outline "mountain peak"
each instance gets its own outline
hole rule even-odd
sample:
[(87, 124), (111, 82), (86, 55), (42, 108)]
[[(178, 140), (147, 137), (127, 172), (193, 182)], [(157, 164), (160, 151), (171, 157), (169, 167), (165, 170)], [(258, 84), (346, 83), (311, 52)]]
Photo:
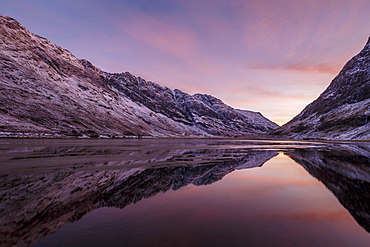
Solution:
[(4, 16), (0, 14), (0, 18), (5, 20), (5, 24), (8, 28), (15, 29), (20, 29), (24, 28), (18, 21), (10, 17), (6, 16)]

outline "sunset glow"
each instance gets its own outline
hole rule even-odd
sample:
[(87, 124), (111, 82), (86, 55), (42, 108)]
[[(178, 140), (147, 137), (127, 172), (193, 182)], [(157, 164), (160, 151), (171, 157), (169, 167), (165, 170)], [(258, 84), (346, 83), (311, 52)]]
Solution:
[(162, 0), (156, 1), (144, 0), (74, 1), (18, 0), (10, 1), (0, 0), (0, 13), (16, 19), (31, 31), (52, 41), (70, 51), (77, 56), (89, 60), (96, 66), (108, 72), (128, 72), (172, 89), (178, 88), (189, 93), (204, 93), (214, 95), (233, 107), (261, 112), (265, 116), (281, 125), (299, 113), (309, 103), (319, 96), (347, 61), (361, 50), (370, 34), (370, 24), (369, 19), (370, 1), (366, 0), (347, 1), (343, 0), (251, 0), (247, 1), (235, 0), (212, 0), (184, 1)]

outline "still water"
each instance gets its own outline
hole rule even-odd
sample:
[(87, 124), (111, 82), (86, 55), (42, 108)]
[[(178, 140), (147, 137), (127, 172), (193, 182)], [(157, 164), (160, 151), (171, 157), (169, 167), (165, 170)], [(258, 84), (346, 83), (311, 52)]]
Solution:
[(201, 139), (139, 139), (107, 140), (52, 140), (0, 139), (0, 246), (326, 246), (370, 246), (370, 143), (352, 143), (276, 141), (219, 140)]

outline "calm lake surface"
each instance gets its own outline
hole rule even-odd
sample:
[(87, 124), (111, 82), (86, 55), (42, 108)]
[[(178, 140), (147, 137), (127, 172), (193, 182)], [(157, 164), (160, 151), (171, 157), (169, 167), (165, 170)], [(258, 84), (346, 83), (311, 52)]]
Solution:
[(0, 139), (0, 246), (7, 246), (320, 246), (370, 246), (370, 143), (271, 141), (188, 139), (57, 140), (17, 139)]

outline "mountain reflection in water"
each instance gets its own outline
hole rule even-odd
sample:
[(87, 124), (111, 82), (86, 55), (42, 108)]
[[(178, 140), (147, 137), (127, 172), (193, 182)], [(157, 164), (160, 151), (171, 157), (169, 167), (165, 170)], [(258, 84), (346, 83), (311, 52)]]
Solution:
[(339, 201), (351, 214), (356, 220), (366, 231), (370, 232), (370, 153), (368, 147), (352, 145), (347, 146), (341, 145), (328, 150), (305, 150), (305, 149), (290, 151), (287, 154), (295, 161), (301, 165), (314, 177), (320, 181), (337, 197)]
[(322, 182), (338, 199), (362, 227), (369, 231), (370, 223), (369, 195), (370, 167), (369, 161), (370, 153), (368, 145), (287, 142), (211, 140), (165, 140), (160, 140), (1, 140), (0, 191), (0, 240), (2, 246), (28, 246), (53, 233), (67, 223), (77, 221), (89, 212), (102, 207), (124, 208), (145, 198), (150, 198), (161, 192), (178, 189), (191, 184), (198, 186), (212, 184), (220, 180), (226, 175), (236, 170), (260, 167), (280, 152), (284, 153), (301, 165), (313, 176)]

